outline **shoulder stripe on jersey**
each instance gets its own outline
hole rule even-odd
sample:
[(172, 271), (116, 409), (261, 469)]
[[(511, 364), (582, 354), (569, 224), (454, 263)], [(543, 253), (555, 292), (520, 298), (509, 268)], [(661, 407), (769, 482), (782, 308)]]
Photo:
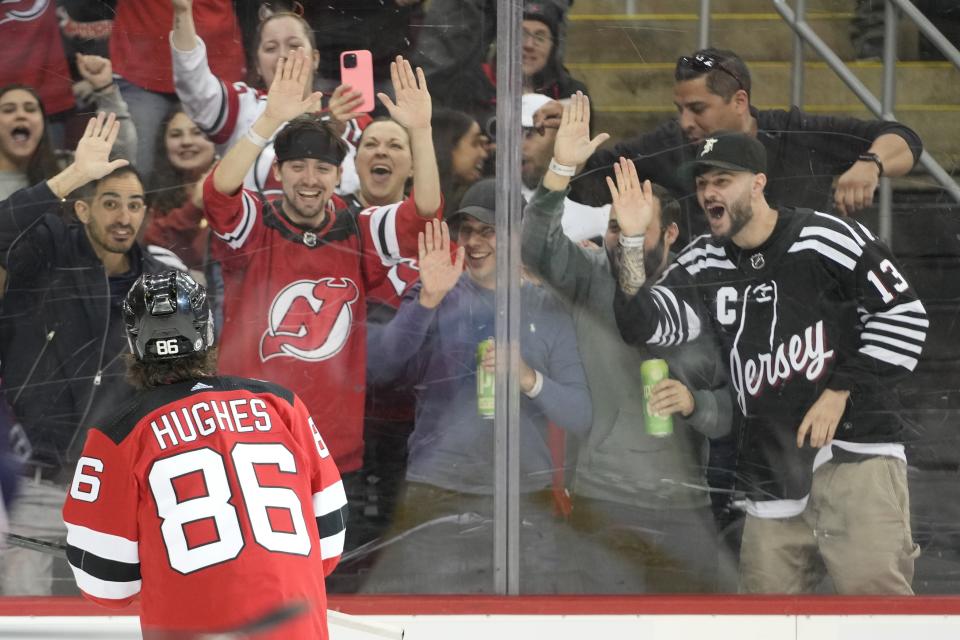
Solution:
[(653, 336), (648, 339), (648, 343), (670, 346), (692, 340), (699, 336), (701, 331), (700, 320), (687, 303), (677, 299), (672, 291), (668, 287), (654, 286), (651, 290), (659, 310), (659, 319), (658, 326)]
[(806, 240), (796, 242), (788, 249), (788, 253), (795, 253), (807, 250), (814, 251), (830, 259), (851, 271), (855, 269), (856, 265), (856, 261), (840, 251), (831, 246), (817, 240)]
[(860, 222), (856, 220), (856, 224), (861, 231), (869, 239), (873, 241), (877, 240), (876, 236), (864, 225)]
[(672, 336), (678, 333), (679, 328), (673, 320), (679, 315), (679, 309), (674, 309), (672, 302), (673, 298), (668, 299), (667, 296), (670, 290), (664, 287), (655, 286), (650, 289), (652, 295), (659, 310), (658, 316), (659, 318), (657, 329), (654, 334), (649, 340), (658, 344), (662, 344)]
[(861, 322), (865, 323), (873, 319), (882, 319), (889, 322), (909, 324), (926, 328), (930, 324), (921, 305), (921, 311), (911, 311), (890, 313), (890, 310), (873, 313), (869, 313), (865, 308), (861, 307), (857, 309)]
[(718, 260), (714, 258), (707, 258), (697, 260), (691, 264), (685, 266), (686, 269), (690, 275), (695, 275), (703, 270), (712, 268), (726, 270), (736, 270), (737, 267), (728, 259)]
[(913, 372), (918, 363), (917, 359), (871, 344), (861, 346), (859, 352), (874, 358), (885, 363), (903, 367)]
[(108, 600), (121, 600), (129, 598), (140, 592), (142, 581), (138, 580), (127, 582), (114, 582), (102, 580), (93, 576), (78, 568), (72, 567), (73, 573), (78, 586), (83, 592), (95, 597)]
[(343, 554), (345, 535), (345, 531), (341, 531), (340, 533), (320, 539), (321, 559), (327, 559), (334, 558)]
[(845, 221), (838, 217), (820, 212), (814, 210), (814, 215), (821, 217), (845, 228), (858, 245), (864, 246), (865, 242), (861, 236)]
[(227, 116), (232, 110), (230, 107), (235, 107), (235, 104), (230, 104), (232, 98), (236, 103), (236, 96), (230, 94), (235, 92), (228, 92), (227, 87), (221, 79), (219, 82), (221, 95), (220, 106), (218, 113), (211, 128), (204, 132), (212, 139), (218, 135), (223, 130)]
[(922, 304), (917, 301), (920, 306), (921, 312), (911, 310), (903, 312), (894, 312), (891, 310), (884, 311), (873, 314), (867, 313), (865, 309), (859, 307), (860, 319), (865, 325), (878, 320), (883, 320), (884, 322), (893, 323), (891, 326), (896, 326), (901, 331), (899, 324), (910, 325), (925, 328), (929, 328), (929, 321), (926, 317)]
[(919, 355), (922, 353), (922, 346), (915, 344), (906, 342), (880, 334), (867, 331), (859, 335), (864, 342), (880, 342)]
[(233, 249), (237, 249), (241, 248), (248, 238), (251, 232), (257, 217), (257, 207), (252, 195), (248, 191), (243, 190), (241, 196), (241, 203), (242, 203), (240, 220), (237, 226), (233, 231), (222, 234), (215, 234), (224, 241)]
[(347, 515), (347, 501), (342, 481), (339, 481), (312, 495), (312, 501), (320, 538), (321, 554), (322, 559), (332, 558), (342, 554), (344, 544)]
[(359, 141), (359, 138), (362, 133), (362, 130), (356, 120), (357, 119), (350, 119), (346, 124), (343, 137), (342, 138), (353, 146), (356, 146)]
[(829, 228), (816, 226), (809, 226), (803, 228), (800, 233), (801, 238), (817, 237), (824, 239), (841, 248), (845, 249), (852, 257), (859, 258), (862, 254), (862, 248), (853, 240), (850, 237)]
[(721, 258), (726, 259), (726, 253), (724, 248), (708, 244), (702, 247), (694, 246), (690, 246), (682, 253), (677, 257), (677, 261), (683, 264), (687, 264), (701, 259), (708, 258), (712, 255)]
[[(690, 241), (678, 252), (678, 257), (694, 250), (706, 247), (711, 247), (714, 249), (718, 249), (715, 245), (709, 244), (712, 239), (711, 234), (702, 234), (694, 238)], [(722, 253), (723, 249), (719, 248)]]
[(917, 314), (921, 317), (925, 318), (926, 314), (925, 308), (920, 300), (916, 300), (900, 304), (880, 312), (874, 315), (881, 316), (897, 316), (905, 321), (909, 314)]
[(919, 331), (894, 324), (886, 322), (881, 322), (876, 319), (871, 319), (865, 323), (864, 328), (868, 330), (881, 331), (885, 331), (901, 337), (910, 338), (921, 341), (925, 340), (926, 335), (926, 331)]
[(71, 566), (81, 570), (93, 577), (110, 582), (133, 582), (141, 579), (140, 563), (128, 563), (109, 560), (69, 544), (66, 551), (67, 559)]
[(382, 264), (387, 265), (393, 264), (401, 257), (399, 243), (396, 230), (396, 218), (401, 203), (396, 203), (389, 205), (369, 208), (361, 212), (361, 216), (370, 218), (370, 230), (374, 246), (380, 258)]
[(339, 510), (343, 505), (347, 504), (347, 499), (342, 481), (339, 481), (312, 495), (312, 502), (315, 516), (319, 518), (327, 514)]
[(348, 507), (345, 503), (340, 509), (316, 518), (319, 534), (321, 540), (335, 536), (345, 530), (348, 516)]
[(67, 544), (91, 553), (106, 559), (127, 563), (139, 563), (139, 547), (138, 542), (119, 536), (100, 532), (83, 526), (65, 522), (67, 530)]

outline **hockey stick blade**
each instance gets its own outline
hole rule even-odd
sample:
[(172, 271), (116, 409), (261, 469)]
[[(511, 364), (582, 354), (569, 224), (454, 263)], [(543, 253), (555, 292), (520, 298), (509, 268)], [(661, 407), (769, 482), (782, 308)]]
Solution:
[(66, 557), (66, 545), (46, 540), (39, 539), (12, 533), (6, 533), (6, 541), (10, 544), (20, 547), (52, 555), (65, 559)]

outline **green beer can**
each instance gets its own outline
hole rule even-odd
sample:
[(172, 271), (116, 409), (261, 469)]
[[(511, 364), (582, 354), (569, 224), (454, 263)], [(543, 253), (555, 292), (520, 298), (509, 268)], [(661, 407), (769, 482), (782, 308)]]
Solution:
[(495, 374), (486, 372), (481, 365), (488, 350), (494, 347), (494, 342), (492, 338), (489, 338), (480, 342), (477, 347), (477, 364), (476, 371), (477, 393), (477, 404), (478, 414), (481, 418), (488, 419), (494, 419), (495, 403)]
[(655, 437), (664, 437), (672, 435), (673, 431), (672, 416), (662, 416), (652, 413), (649, 404), (653, 387), (662, 380), (669, 378), (669, 371), (667, 362), (662, 359), (649, 359), (641, 363), (641, 377), (643, 386), (645, 428), (648, 434)]

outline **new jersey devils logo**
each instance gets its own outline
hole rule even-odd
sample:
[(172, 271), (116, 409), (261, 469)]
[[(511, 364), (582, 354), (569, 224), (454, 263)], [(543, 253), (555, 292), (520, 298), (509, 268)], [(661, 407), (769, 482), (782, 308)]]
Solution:
[(321, 361), (336, 355), (347, 342), (353, 319), (353, 305), (359, 298), (359, 288), (350, 278), (324, 278), (317, 281), (307, 280), (296, 281), (279, 292), (272, 302), (269, 313), (267, 330), (263, 334), (260, 345), (260, 357), (263, 362), (275, 357), (285, 356), (311, 362)]
[[(2, 0), (0, 3), (0, 25), (9, 22), (28, 22), (37, 18), (46, 10), (50, 3), (50, 0)], [(14, 9), (4, 5), (19, 5), (20, 9)]]

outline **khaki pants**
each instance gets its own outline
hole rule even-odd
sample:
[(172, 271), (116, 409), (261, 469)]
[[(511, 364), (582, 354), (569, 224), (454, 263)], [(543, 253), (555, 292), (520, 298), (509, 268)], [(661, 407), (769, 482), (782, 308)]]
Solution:
[(768, 519), (747, 516), (741, 549), (740, 588), (741, 593), (807, 593), (814, 590), (825, 574), (829, 574), (839, 594), (887, 594), (914, 595), (911, 586), (914, 570), (914, 562), (921, 550), (912, 540), (905, 462), (889, 457), (876, 457), (853, 463), (826, 463), (815, 471), (808, 504), (803, 514), (790, 518)]

